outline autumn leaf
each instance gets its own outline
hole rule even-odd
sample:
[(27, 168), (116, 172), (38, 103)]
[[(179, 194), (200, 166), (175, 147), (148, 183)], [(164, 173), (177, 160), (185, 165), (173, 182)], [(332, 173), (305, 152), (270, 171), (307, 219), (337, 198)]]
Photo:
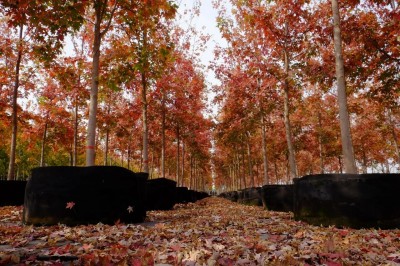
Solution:
[(66, 209), (71, 209), (75, 206), (75, 202), (67, 202), (66, 207)]
[(85, 243), (82, 247), (85, 252), (86, 252), (90, 251), (93, 247), (93, 245), (91, 244), (87, 244)]
[(133, 208), (132, 206), (128, 206), (127, 211), (130, 213), (132, 213), (134, 209)]

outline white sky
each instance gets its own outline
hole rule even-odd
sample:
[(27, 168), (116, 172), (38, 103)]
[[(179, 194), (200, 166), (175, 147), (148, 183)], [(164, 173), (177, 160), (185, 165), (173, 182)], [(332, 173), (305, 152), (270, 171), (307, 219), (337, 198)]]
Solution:
[[(217, 11), (213, 8), (212, 4), (212, 0), (200, 0), (201, 4), (200, 15), (194, 19), (191, 23), (195, 28), (204, 33), (210, 35), (210, 40), (208, 41), (207, 48), (202, 54), (200, 58), (201, 62), (205, 67), (204, 70), (202, 70), (205, 75), (209, 90), (208, 94), (209, 100), (210, 105), (214, 95), (214, 94), (210, 92), (211, 87), (220, 83), (215, 77), (213, 72), (208, 69), (210, 62), (214, 60), (214, 49), (217, 44), (220, 46), (226, 46), (226, 41), (222, 39), (222, 37), (217, 27), (216, 23)], [(185, 9), (189, 9), (194, 5), (195, 0), (180, 0), (178, 2), (179, 8), (178, 12), (182, 15)], [(183, 23), (188, 23), (187, 18), (183, 17)], [(214, 106), (213, 110), (214, 116), (217, 112), (217, 111)], [(185, 28), (186, 25), (181, 25)]]

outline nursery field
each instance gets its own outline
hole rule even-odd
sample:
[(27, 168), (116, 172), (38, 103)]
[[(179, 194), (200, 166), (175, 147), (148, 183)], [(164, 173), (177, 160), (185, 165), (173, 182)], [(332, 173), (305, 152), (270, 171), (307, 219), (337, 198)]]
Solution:
[(400, 265), (400, 230), (356, 229), (312, 226), (300, 221), (293, 221), (293, 213), (275, 212), (264, 210), (260, 207), (240, 205), (221, 198), (211, 197), (193, 203), (176, 205), (172, 211), (149, 211), (145, 222), (140, 224), (122, 224), (117, 221), (113, 226), (103, 224), (69, 227), (61, 225), (42, 227), (27, 226), (22, 224), (22, 207), (0, 207), (0, 265), (217, 265), (327, 265), (331, 266), (344, 265)]

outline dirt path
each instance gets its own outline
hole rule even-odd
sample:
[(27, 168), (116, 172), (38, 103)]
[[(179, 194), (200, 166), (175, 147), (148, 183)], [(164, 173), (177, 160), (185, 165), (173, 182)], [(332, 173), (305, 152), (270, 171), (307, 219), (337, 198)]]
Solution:
[(293, 221), (291, 213), (268, 212), (259, 207), (244, 206), (218, 198), (208, 198), (194, 204), (178, 205), (171, 211), (149, 211), (146, 223), (134, 225), (125, 225), (121, 224), (112, 226), (99, 224), (87, 226), (67, 227), (62, 225), (46, 227), (23, 226), (20, 222), (21, 218), (21, 207), (0, 207), (0, 265), (14, 265), (18, 264), (45, 265), (330, 265), (400, 265), (400, 230), (359, 230), (316, 227), (301, 222)]

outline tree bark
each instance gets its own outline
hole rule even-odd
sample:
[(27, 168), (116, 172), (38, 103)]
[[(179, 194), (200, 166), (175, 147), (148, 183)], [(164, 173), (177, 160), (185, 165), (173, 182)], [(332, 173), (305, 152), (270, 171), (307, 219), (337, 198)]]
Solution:
[(12, 106), (12, 134), (11, 138), (10, 157), (7, 180), (15, 180), (15, 171), (16, 149), (17, 134), (18, 126), (18, 104), (17, 102), (19, 85), (20, 83), (19, 79), (20, 77), (20, 67), (22, 59), (22, 54), (23, 28), (23, 24), (20, 24), (19, 35), (18, 51), (16, 64), (15, 71), (15, 78), (13, 91)]
[(395, 146), (395, 150), (397, 157), (397, 163), (400, 170), (400, 151), (397, 135), (395, 128), (395, 126), (394, 122), (392, 118), (391, 110), (389, 108), (388, 112), (388, 116), (390, 128), (393, 140), (394, 146)]
[(78, 128), (79, 124), (78, 111), (78, 102), (76, 94), (75, 96), (75, 100), (74, 117), (74, 132), (73, 147), (72, 166), (77, 166), (77, 161), (78, 151), (77, 153), (78, 147)]
[(40, 163), (40, 167), (43, 167), (45, 164), (45, 146), (47, 134), (48, 122), (48, 116), (47, 114), (45, 122), (44, 129), (42, 137), (41, 152)]
[(325, 165), (324, 158), (323, 146), (322, 135), (322, 123), (321, 114), (318, 110), (317, 117), (318, 115), (318, 138), (319, 146), (320, 164), (320, 173), (323, 174), (324, 174), (325, 170), (324, 169), (324, 163)]
[(178, 186), (180, 186), (180, 154), (180, 133), (179, 124), (177, 127), (177, 133), (176, 131), (177, 137), (177, 153), (176, 170), (176, 181)]
[(130, 170), (130, 164), (131, 152), (131, 148), (129, 143), (128, 145), (128, 149), (127, 154), (128, 152), (127, 157), (127, 169)]
[(182, 158), (181, 173), (181, 184), (183, 187), (184, 183), (183, 185), (184, 181), (184, 174), (185, 158), (185, 144), (183, 140), (182, 142)]
[(166, 119), (165, 96), (165, 91), (163, 88), (162, 95), (162, 140), (161, 159), (161, 171), (162, 177), (165, 177), (165, 147), (166, 143), (164, 142), (166, 141), (165, 136), (166, 123)]
[[(293, 178), (297, 177), (297, 172), (295, 156), (295, 152), (292, 140), (292, 132), (290, 120), (289, 95), (289, 83), (290, 79), (289, 74), (289, 58), (288, 53), (285, 46), (284, 51), (284, 66), (285, 70), (284, 91), (284, 120), (286, 137), (288, 150), (289, 172), (289, 178), (293, 179)], [(288, 25), (286, 21), (285, 26), (285, 35), (288, 35)]]
[(147, 98), (146, 100), (147, 81), (145, 72), (143, 71), (141, 77), (142, 75), (142, 109), (143, 129), (143, 154), (142, 152), (143, 160), (143, 172), (148, 173), (149, 173), (148, 154), (148, 131), (147, 110)]
[(86, 166), (91, 166), (95, 165), (95, 148), (96, 132), (97, 114), (98, 96), (99, 76), (100, 54), (101, 36), (102, 38), (101, 31), (102, 11), (103, 5), (96, 0), (94, 5), (95, 11), (95, 20), (93, 48), (92, 71), (92, 76), (90, 96), (89, 115), (88, 127), (87, 134), (86, 157)]
[(94, 3), (95, 16), (94, 31), (93, 49), (92, 68), (92, 81), (90, 94), (89, 117), (87, 133), (86, 156), (86, 165), (91, 166), (95, 165), (95, 157), (96, 135), (97, 113), (98, 97), (99, 77), (100, 55), (100, 49), (102, 36), (107, 32), (110, 27), (113, 16), (117, 6), (118, 1), (115, 1), (114, 6), (110, 14), (106, 27), (101, 32), (101, 24), (107, 9), (108, 4), (108, 0), (95, 0)]
[(241, 149), (242, 147), (241, 151), (242, 150), (241, 154), (242, 164), (242, 177), (243, 187), (244, 189), (247, 188), (246, 182), (245, 165), (245, 158), (244, 149), (242, 146)]
[(262, 138), (262, 144), (263, 162), (263, 181), (264, 185), (265, 185), (269, 184), (268, 167), (268, 163), (266, 139), (266, 128), (264, 116), (265, 115), (261, 114), (261, 120)]
[(105, 166), (109, 165), (108, 161), (109, 145), (109, 130), (107, 127), (106, 132), (105, 146), (104, 159), (104, 166)]
[(251, 155), (250, 138), (250, 134), (251, 133), (247, 132), (246, 144), (247, 146), (248, 164), (249, 174), (251, 185), (251, 187), (255, 187), (255, 183), (253, 171), (252, 157)]
[(349, 173), (356, 174), (357, 170), (355, 162), (353, 147), (351, 136), (350, 123), (347, 100), (345, 79), (344, 74), (344, 67), (342, 51), (342, 45), (340, 23), (340, 16), (339, 11), (338, 0), (332, 0), (332, 8), (334, 24), (334, 40), (335, 54), (336, 68), (337, 88), (338, 92), (339, 114), (341, 132), (342, 148), (343, 157), (344, 165), (344, 169), (345, 173)]
[(193, 156), (190, 156), (190, 170), (189, 189), (192, 189), (193, 183), (193, 158), (194, 160)]

